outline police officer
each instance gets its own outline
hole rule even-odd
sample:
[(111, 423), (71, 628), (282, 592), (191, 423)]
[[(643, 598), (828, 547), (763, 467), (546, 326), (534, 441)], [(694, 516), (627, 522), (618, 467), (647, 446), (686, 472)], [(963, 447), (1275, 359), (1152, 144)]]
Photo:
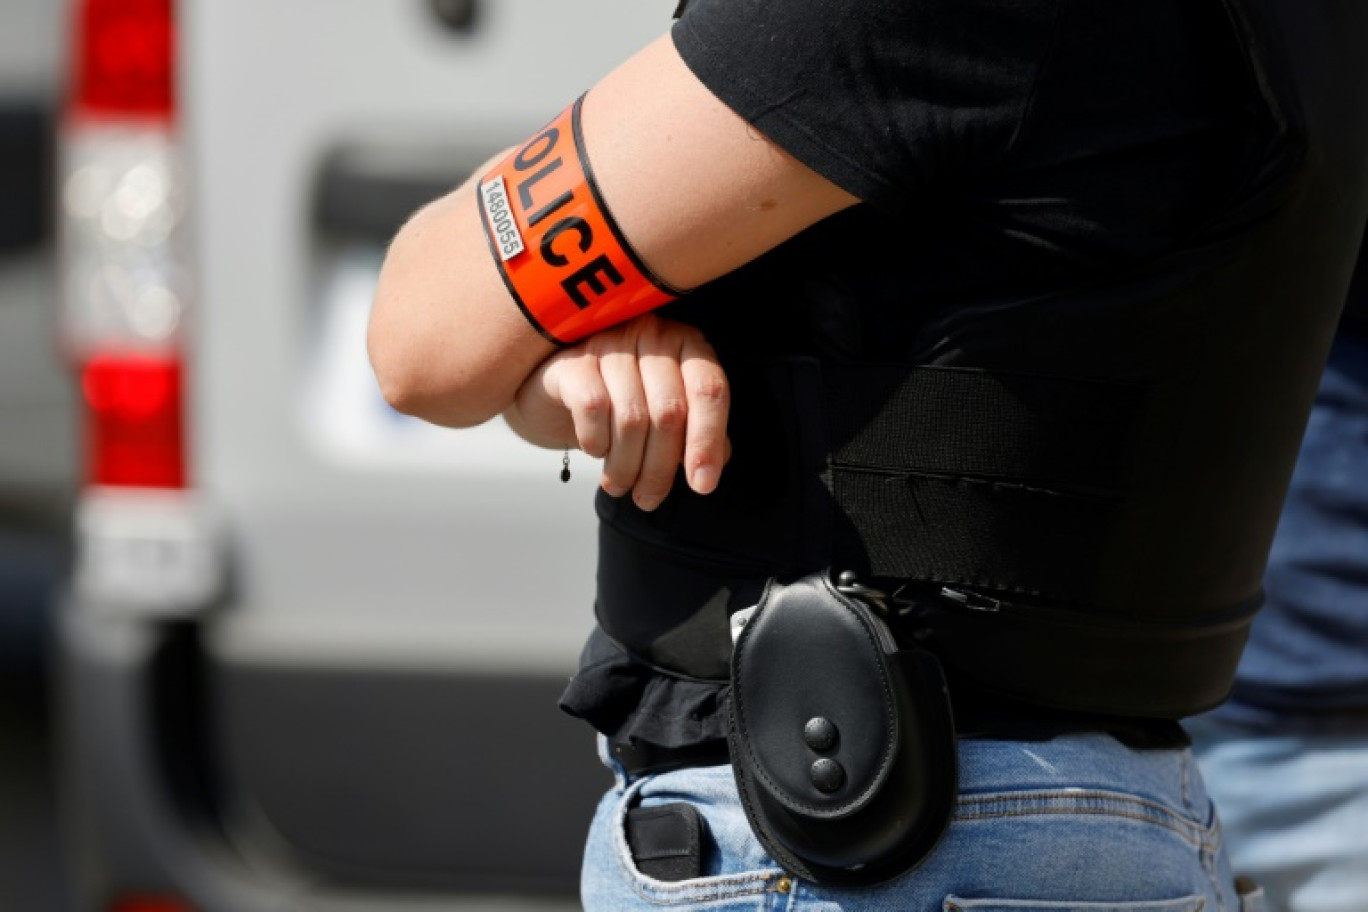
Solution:
[[(693, 0), (672, 31), (619, 67), (546, 128), (416, 215), (397, 237), (383, 268), (369, 346), (383, 393), (396, 408), (456, 427), (503, 415), (530, 442), (604, 456), (597, 630), (563, 704), (596, 726), (618, 779), (591, 829), (583, 888), (587, 908), (704, 904), (711, 908), (1061, 908), (1235, 908), (1239, 898), (1207, 799), (1175, 720), (1222, 700), (1259, 597), (1260, 573), (1368, 201), (1368, 81), (1357, 51), (1368, 36), (1368, 11), (1325, 0), (1079, 0), (874, 2)], [(953, 820), (912, 869), (854, 865), (841, 876), (785, 859), (738, 796), (727, 743), (728, 621), (781, 581), (828, 569), (883, 606), (901, 642), (933, 654), (948, 678), (959, 751)], [(838, 790), (860, 731), (793, 732), (794, 751), (813, 750), (818, 791)], [(821, 663), (788, 674), (820, 681)]]

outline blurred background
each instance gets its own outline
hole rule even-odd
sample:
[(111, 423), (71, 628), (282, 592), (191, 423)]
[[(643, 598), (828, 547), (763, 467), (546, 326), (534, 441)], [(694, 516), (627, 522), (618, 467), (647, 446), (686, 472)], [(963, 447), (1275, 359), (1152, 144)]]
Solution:
[(590, 732), (554, 707), (592, 621), (593, 473), (587, 464), (562, 486), (559, 455), (521, 446), (499, 425), (456, 434), (395, 415), (375, 390), (362, 347), (370, 296), (385, 241), (411, 210), (464, 180), (481, 161), (540, 126), (617, 61), (666, 28), (674, 4), (482, 0), (0, 0), (0, 910), (158, 912), (296, 909), (573, 909), (582, 835), (607, 777), (596, 762)]
[(59, 858), (47, 674), (53, 598), (69, 567), (69, 530), (77, 483), (77, 450), (73, 377), (56, 358), (56, 270), (51, 212), (53, 132), (59, 94), (62, 6), (42, 0), (5, 0), (0, 5), (0, 908), (53, 910), (70, 908)]

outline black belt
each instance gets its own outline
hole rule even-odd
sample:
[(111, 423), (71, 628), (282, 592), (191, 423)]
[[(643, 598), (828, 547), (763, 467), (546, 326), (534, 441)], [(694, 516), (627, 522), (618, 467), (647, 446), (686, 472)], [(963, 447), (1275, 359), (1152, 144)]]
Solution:
[[(1225, 613), (1163, 620), (1115, 616), (1075, 609), (1014, 604), (971, 592), (958, 592), (918, 583), (893, 626), (941, 659), (959, 704), (983, 706), (962, 718), (1011, 715), (1027, 707), (1032, 714), (1072, 719), (1175, 720), (1214, 707), (1225, 699), (1256, 603), (1241, 605)], [(677, 677), (725, 683), (731, 647), (729, 615), (757, 603), (766, 577), (643, 542), (602, 523), (601, 527), (597, 610), (600, 627), (633, 657)]]
[(722, 765), (731, 763), (726, 739), (716, 739), (693, 745), (669, 748), (638, 741), (632, 743), (609, 741), (610, 754), (631, 777), (662, 773), (685, 768)]
[[(981, 696), (968, 700), (954, 700), (957, 737), (1031, 741), (1044, 741), (1061, 735), (1094, 732), (1109, 734), (1124, 744), (1137, 749), (1169, 749), (1189, 746), (1190, 741), (1184, 729), (1175, 721), (1078, 716), (1049, 712)], [(608, 745), (611, 756), (633, 778), (688, 768), (730, 764), (727, 740), (718, 739), (677, 747), (665, 747), (642, 741), (610, 741)]]

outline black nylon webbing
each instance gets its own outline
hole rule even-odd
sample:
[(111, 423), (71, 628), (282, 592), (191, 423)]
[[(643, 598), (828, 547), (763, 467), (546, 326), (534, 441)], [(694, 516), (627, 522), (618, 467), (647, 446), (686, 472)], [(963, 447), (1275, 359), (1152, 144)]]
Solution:
[(1100, 575), (1107, 563), (1103, 553), (1130, 485), (1133, 435), (1145, 401), (1143, 389), (1126, 385), (964, 369), (867, 364), (824, 368), (825, 412), (830, 435), (830, 487), (836, 512), (836, 563), (880, 577), (938, 581), (1034, 595), (1067, 602), (1095, 602)]
[(991, 478), (1084, 492), (1120, 493), (1130, 468), (1126, 456), (1145, 391), (1135, 386), (1043, 376), (953, 368), (863, 364), (823, 368), (833, 464), (902, 469), (928, 474)]
[(1101, 551), (1117, 508), (1114, 502), (1065, 495), (1000, 483), (832, 469), (832, 488), (839, 509), (862, 543), (864, 560), (837, 560), (838, 566), (854, 565), (872, 576), (966, 585), (1073, 602), (1087, 602), (1095, 581), (1086, 573), (1101, 564)]

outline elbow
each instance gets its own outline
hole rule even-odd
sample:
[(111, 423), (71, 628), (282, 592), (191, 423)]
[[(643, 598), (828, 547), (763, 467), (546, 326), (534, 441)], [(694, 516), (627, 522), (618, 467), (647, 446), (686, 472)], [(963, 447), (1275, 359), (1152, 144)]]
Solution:
[(430, 421), (435, 420), (434, 409), (439, 403), (433, 377), (433, 350), (429, 320), (419, 292), (423, 275), (415, 270), (412, 234), (415, 221), (423, 217), (421, 210), (398, 234), (392, 243), (379, 274), (366, 334), (367, 354), (379, 391), (387, 404), (400, 413)]
[(424, 417), (424, 399), (420, 385), (412, 373), (390, 356), (385, 348), (372, 343), (369, 348), (371, 366), (382, 398), (395, 411), (415, 417)]
[(451, 350), (440, 350), (431, 333), (408, 333), (400, 326), (392, 326), (388, 315), (394, 302), (386, 301), (383, 287), (377, 296), (367, 334), (367, 353), (380, 394), (388, 405), (400, 413), (442, 426), (456, 428), (475, 427), (501, 412), (500, 402), (478, 383), (478, 371), (453, 361)]
[[(472, 266), (462, 262), (460, 251), (470, 246), (454, 227), (462, 221), (451, 217), (450, 201), (439, 201), (422, 209), (396, 234), (380, 271), (367, 332), (367, 354), (380, 391), (387, 404), (401, 413), (447, 427), (473, 427), (504, 411), (522, 380), (507, 368), (511, 361), (499, 346), (499, 340), (471, 330), (470, 313), (479, 309), (470, 289)], [(466, 259), (488, 258), (486, 248), (480, 247)]]
[(439, 388), (418, 366), (388, 355), (383, 346), (371, 347), (371, 363), (380, 393), (387, 404), (397, 412), (445, 427), (458, 428), (474, 427), (485, 422), (499, 413), (500, 409), (483, 401), (477, 394), (447, 384)]
[(390, 407), (401, 413), (424, 418), (425, 404), (429, 397), (425, 395), (422, 379), (412, 358), (406, 357), (405, 346), (386, 326), (382, 314), (381, 299), (377, 297), (367, 335), (367, 351), (373, 374), (382, 397)]
[(411, 295), (401, 282), (403, 270), (396, 266), (397, 255), (401, 255), (409, 225), (405, 225), (394, 240), (379, 273), (366, 333), (366, 349), (371, 368), (381, 394), (388, 405), (400, 413), (421, 417), (422, 403), (422, 384), (418, 368), (424, 354), (417, 349), (415, 334), (406, 327), (404, 300)]
[(430, 340), (412, 326), (410, 311), (403, 306), (412, 301), (383, 269), (372, 306), (366, 339), (367, 356), (381, 396), (390, 407), (403, 414), (436, 423), (447, 423), (439, 420), (442, 401), (453, 393), (459, 395), (459, 390), (450, 390), (445, 397), (440, 394), (434, 373), (434, 353)]

